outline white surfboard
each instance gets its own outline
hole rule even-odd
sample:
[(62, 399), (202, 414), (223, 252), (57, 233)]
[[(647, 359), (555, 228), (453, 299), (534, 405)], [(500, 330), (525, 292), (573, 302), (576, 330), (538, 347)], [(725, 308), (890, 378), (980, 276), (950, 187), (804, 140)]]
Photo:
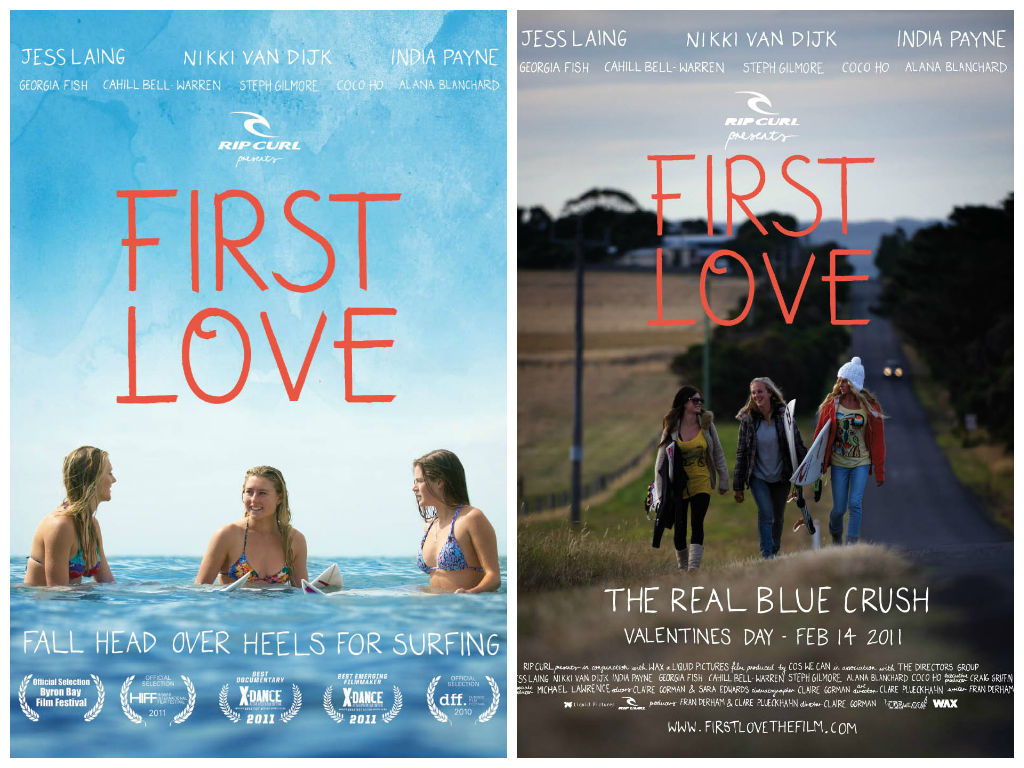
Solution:
[(244, 585), (251, 575), (251, 571), (247, 571), (244, 575), (226, 586), (219, 587), (214, 591), (225, 592), (229, 592), (237, 589)]
[(784, 424), (791, 462), (791, 466), (797, 466), (797, 458), (794, 433), (795, 429), (794, 412), (795, 414), (795, 398), (787, 404), (784, 414)]
[(302, 580), (302, 588), (305, 593), (323, 595), (340, 590), (343, 586), (343, 578), (336, 563), (332, 563), (328, 568), (311, 581)]
[(824, 474), (824, 464), (827, 454), (830, 427), (826, 425), (815, 438), (803, 460), (794, 472), (790, 481), (801, 486), (811, 485)]

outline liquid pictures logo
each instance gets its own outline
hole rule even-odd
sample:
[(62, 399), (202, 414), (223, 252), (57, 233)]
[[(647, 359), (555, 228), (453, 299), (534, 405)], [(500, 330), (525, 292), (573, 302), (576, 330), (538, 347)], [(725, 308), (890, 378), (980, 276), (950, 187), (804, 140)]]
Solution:
[(722, 126), (730, 128), (725, 145), (727, 149), (731, 141), (739, 141), (761, 143), (784, 143), (787, 139), (795, 138), (798, 134), (785, 133), (782, 128), (790, 129), (799, 127), (800, 123), (797, 117), (779, 115), (769, 97), (762, 93), (754, 91), (736, 91), (737, 95), (748, 97), (745, 103), (748, 110), (752, 113), (739, 116), (726, 117)]
[(282, 139), (274, 130), (266, 117), (257, 113), (245, 111), (234, 111), (229, 114), (242, 117), (240, 127), (250, 138), (223, 140), (219, 141), (217, 150), (240, 153), (235, 163), (236, 167), (242, 163), (276, 163), (284, 157), (270, 154), (274, 152), (296, 152), (301, 150), (300, 141), (292, 139)]

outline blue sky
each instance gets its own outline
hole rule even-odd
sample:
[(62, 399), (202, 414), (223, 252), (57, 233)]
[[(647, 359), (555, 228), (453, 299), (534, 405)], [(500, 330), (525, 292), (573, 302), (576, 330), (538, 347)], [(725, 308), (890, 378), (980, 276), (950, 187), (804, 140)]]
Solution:
[[(669, 218), (705, 217), (703, 158), (710, 153), (716, 161), (715, 216), (724, 216), (723, 164), (726, 154), (753, 154), (764, 164), (768, 178), (765, 189), (752, 204), (753, 211), (784, 210), (805, 221), (815, 215), (809, 200), (780, 180), (781, 160), (794, 153), (810, 157), (875, 157), (874, 167), (850, 173), (849, 219), (944, 218), (956, 204), (998, 204), (1012, 189), (1013, 79), (1013, 18), (1007, 11), (972, 12), (815, 12), (522, 12), (518, 18), (517, 54), (522, 62), (560, 63), (567, 60), (590, 63), (589, 73), (518, 73), (518, 206), (542, 205), (555, 215), (566, 201), (593, 187), (622, 188), (650, 208), (656, 174), (647, 154), (696, 154), (698, 160), (665, 176), (684, 197), (666, 208)], [(752, 115), (740, 90), (767, 95), (778, 115), (798, 118), (800, 127), (783, 143), (726, 143), (725, 117)], [(604, 72), (605, 62), (675, 62), (704, 60), (724, 63), (725, 73), (679, 74)], [(838, 175), (831, 169), (810, 167), (799, 175), (821, 197), (825, 218), (838, 218), (840, 210)], [(1008, 64), (1005, 73), (907, 72), (907, 63), (993, 61)], [(743, 74), (744, 62), (821, 62), (824, 74)], [(1004, 29), (1003, 47), (950, 47), (950, 32), (987, 32)], [(572, 47), (572, 33), (582, 42), (590, 29), (625, 33), (624, 46)], [(897, 47), (900, 30), (938, 32), (943, 46)], [(564, 31), (568, 46), (522, 45), (524, 30)], [(687, 34), (734, 32), (732, 47), (688, 46)], [(794, 32), (803, 44), (814, 30), (832, 31), (832, 47), (793, 46)], [(781, 31), (784, 46), (751, 47), (746, 36)], [(871, 63), (872, 74), (843, 74), (843, 63)], [(890, 67), (883, 76), (874, 72), (876, 62)]]
[[(81, 443), (108, 449), (118, 481), (112, 501), (99, 509), (108, 554), (201, 554), (214, 528), (239, 516), (243, 470), (258, 463), (278, 466), (288, 482), (295, 525), (307, 535), (312, 555), (413, 555), (421, 527), (411, 492), (411, 459), (440, 446), (456, 451), (466, 464), (471, 500), (490, 516), (505, 550), (506, 428), (506, 124), (505, 17), (504, 13), (15, 13), (11, 25), (11, 389), (11, 553), (26, 552), (34, 525), (63, 498), (59, 469), (63, 455)], [(193, 395), (182, 371), (182, 338), (193, 315), (211, 306), (232, 312), (251, 340), (251, 368), (244, 390), (230, 403), (210, 406)], [(230, 256), (226, 256), (224, 291), (215, 291), (214, 194), (243, 189), (257, 197), (266, 215), (262, 234), (242, 252), (269, 288), (262, 292)], [(194, 373), (205, 391), (223, 395), (240, 375), (241, 346), (230, 324), (210, 322), (218, 337), (192, 341)], [(355, 394), (395, 394), (388, 405), (344, 402), (344, 354), (332, 344), (344, 336), (344, 311), (350, 307), (394, 307), (396, 316), (355, 319), (356, 338), (395, 340), (392, 348), (354, 351)], [(243, 152), (218, 151), (219, 142), (251, 139), (236, 111), (253, 112), (270, 123), (265, 133), (300, 145), (273, 164), (238, 161)], [(294, 215), (331, 242), (337, 262), (329, 283), (310, 293), (287, 292), (270, 275), (277, 271), (295, 283), (311, 283), (324, 271), (325, 251), (285, 221), (284, 201), (295, 190), (313, 190), (322, 199), (296, 202)], [(392, 49), (436, 49), (498, 49), (499, 66), (392, 66)], [(294, 380), (322, 312), (328, 319), (299, 401), (289, 403), (260, 320), (266, 311)], [(178, 189), (176, 197), (138, 201), (138, 237), (160, 237), (159, 245), (139, 249), (137, 291), (128, 291), (127, 202), (115, 195), (121, 189)], [(367, 204), (367, 291), (359, 288), (357, 206), (328, 200), (330, 193), (401, 193), (401, 201)], [(179, 395), (174, 404), (127, 405), (114, 402), (128, 388), (128, 307), (137, 306), (138, 393)], [(496, 79), (497, 91), (399, 90), (399, 80)], [(237, 238), (251, 231), (256, 217), (247, 203), (235, 200), (224, 205), (224, 235)], [(320, 93), (241, 90), (241, 80), (318, 81)], [(190, 290), (190, 190), (198, 190), (199, 291)], [(125, 64), (71, 64), (72, 49), (124, 49)], [(235, 65), (186, 66), (184, 51), (233, 50)], [(20, 64), (23, 48), (64, 50), (64, 66)], [(103, 89), (105, 79), (168, 84), (170, 91)], [(287, 65), (287, 50), (326, 50), (329, 60)], [(244, 64), (243, 50), (279, 51), (281, 65)], [(219, 79), (222, 91), (176, 91), (177, 80)], [(21, 90), (23, 81), (53, 79), (63, 84), (57, 91)], [(64, 80), (88, 79), (87, 91), (64, 90)], [(359, 88), (362, 81), (386, 83), (383, 89)]]

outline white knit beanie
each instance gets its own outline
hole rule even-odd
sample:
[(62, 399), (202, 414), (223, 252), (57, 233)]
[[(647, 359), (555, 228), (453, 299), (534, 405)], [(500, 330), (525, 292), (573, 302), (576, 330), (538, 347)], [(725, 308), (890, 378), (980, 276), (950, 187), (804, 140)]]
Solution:
[(853, 357), (850, 361), (842, 365), (837, 374), (837, 378), (845, 378), (858, 393), (863, 389), (865, 376), (865, 370), (859, 357)]

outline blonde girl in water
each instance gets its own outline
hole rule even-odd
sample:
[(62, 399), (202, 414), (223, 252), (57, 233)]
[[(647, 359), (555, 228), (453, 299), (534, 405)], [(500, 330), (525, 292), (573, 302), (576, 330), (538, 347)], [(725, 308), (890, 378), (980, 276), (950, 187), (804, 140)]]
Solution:
[(306, 563), (307, 547), (304, 535), (291, 526), (291, 515), (285, 481), (280, 471), (270, 466), (256, 466), (246, 472), (242, 490), (243, 517), (220, 528), (212, 537), (205, 553), (196, 578), (195, 584), (212, 584), (219, 574), (221, 584), (229, 584), (249, 573), (249, 578), (245, 586), (264, 586), (276, 584), (287, 584), (297, 587), (308, 577)]
[(83, 446), (66, 455), (63, 465), (63, 480), (67, 496), (60, 506), (46, 516), (39, 524), (32, 539), (24, 583), (33, 586), (60, 586), (81, 584), (83, 578), (91, 577), (97, 582), (110, 582), (114, 581), (103, 547), (103, 540), (96, 512), (100, 503), (111, 499), (111, 487), (116, 482), (107, 453), (93, 446)]

